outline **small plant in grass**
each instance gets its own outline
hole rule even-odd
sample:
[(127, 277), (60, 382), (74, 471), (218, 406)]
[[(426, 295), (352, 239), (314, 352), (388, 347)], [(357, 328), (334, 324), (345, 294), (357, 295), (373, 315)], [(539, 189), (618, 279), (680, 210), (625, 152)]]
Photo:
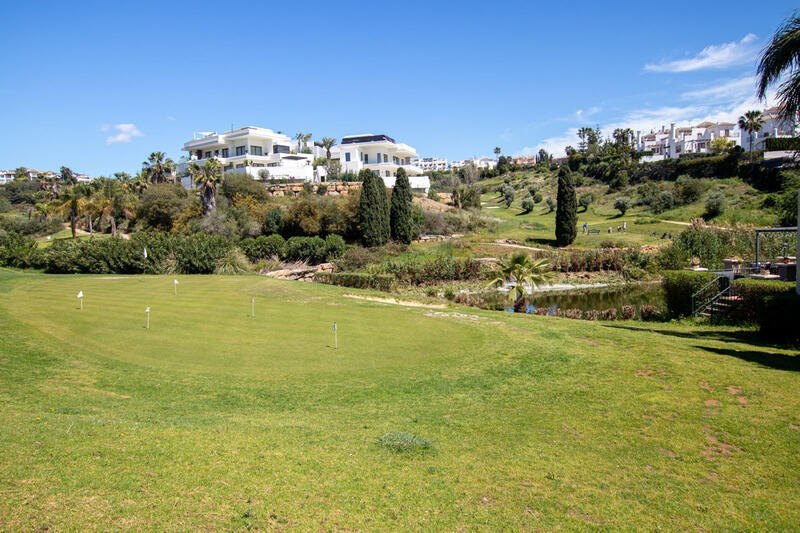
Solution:
[(615, 308), (608, 308), (610, 309), (603, 310), (600, 314), (600, 319), (603, 320), (609, 320), (611, 321), (616, 320), (617, 316), (617, 309)]
[(215, 274), (226, 275), (236, 275), (248, 272), (250, 269), (250, 264), (245, 254), (237, 248), (233, 248), (218, 259), (214, 272)]
[(594, 321), (598, 319), (600, 312), (596, 310), (588, 310), (584, 315), (586, 320)]
[(626, 305), (622, 307), (622, 318), (626, 320), (633, 320), (636, 315), (636, 307), (632, 305)]
[(376, 440), (376, 444), (389, 450), (395, 453), (425, 453), (433, 450), (433, 443), (427, 439), (404, 432), (392, 432), (385, 434)]
[(444, 290), (444, 297), (449, 300), (451, 300), (451, 301), (455, 299), (455, 293), (452, 288), (448, 288)]

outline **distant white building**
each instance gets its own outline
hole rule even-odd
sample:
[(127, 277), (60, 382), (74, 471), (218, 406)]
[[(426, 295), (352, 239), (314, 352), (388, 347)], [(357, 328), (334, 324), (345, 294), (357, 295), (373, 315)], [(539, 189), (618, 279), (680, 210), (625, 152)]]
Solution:
[(312, 164), (314, 157), (312, 146), (307, 146), (312, 153), (298, 153), (298, 144), (286, 135), (264, 128), (249, 126), (221, 133), (202, 132), (193, 139), (184, 143), (183, 150), (189, 154), (178, 163), (178, 174), (185, 175), (191, 163), (203, 164), (208, 158), (215, 158), (221, 163), (223, 172), (245, 172), (256, 179), (261, 179), (262, 170), (268, 171), (270, 179), (291, 179), (303, 181), (312, 181), (314, 177)]
[(472, 165), (479, 169), (491, 169), (496, 167), (497, 161), (494, 159), (486, 157), (481, 158), (475, 158), (467, 159), (459, 161), (452, 161), (450, 165), (450, 169), (455, 170), (467, 165)]
[(419, 158), (412, 160), (412, 164), (416, 165), (423, 171), (443, 171), (449, 168), (448, 160), (445, 158), (437, 158), (427, 157), (425, 158)]
[(333, 147), (331, 157), (339, 160), (342, 172), (351, 172), (356, 173), (365, 168), (376, 172), (383, 180), (387, 187), (392, 187), (395, 181), (397, 170), (401, 168), (405, 170), (408, 177), (413, 191), (427, 193), (430, 187), (430, 179), (424, 175), (422, 169), (411, 162), (418, 157), (415, 149), (403, 143), (398, 143), (388, 135), (363, 134), (342, 137), (340, 145)]
[(673, 122), (668, 129), (663, 127), (659, 130), (644, 134), (640, 130), (636, 132), (635, 141), (636, 149), (640, 151), (650, 151), (653, 153), (640, 158), (644, 162), (650, 162), (679, 157), (683, 153), (707, 153), (711, 151), (711, 142), (721, 137), (738, 145), (741, 141), (741, 133), (735, 124), (727, 122), (703, 122), (693, 126), (676, 127)]
[[(766, 139), (773, 137), (781, 138), (790, 137), (794, 137), (797, 129), (795, 124), (790, 120), (779, 117), (779, 107), (773, 107), (763, 111), (761, 118), (762, 124), (762, 129), (758, 132), (754, 133), (753, 140), (753, 146), (755, 150), (765, 150)], [(741, 146), (746, 150), (750, 151), (750, 136), (747, 131), (743, 131), (741, 137)]]

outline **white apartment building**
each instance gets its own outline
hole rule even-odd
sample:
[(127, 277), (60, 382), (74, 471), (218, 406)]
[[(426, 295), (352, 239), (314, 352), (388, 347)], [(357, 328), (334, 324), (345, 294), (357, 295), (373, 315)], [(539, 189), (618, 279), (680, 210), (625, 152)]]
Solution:
[(659, 130), (642, 135), (641, 131), (637, 131), (635, 141), (637, 151), (653, 151), (652, 155), (646, 155), (641, 158), (641, 162), (650, 162), (679, 157), (683, 153), (706, 153), (711, 151), (711, 143), (714, 139), (723, 138), (736, 144), (741, 144), (741, 133), (735, 124), (727, 122), (703, 122), (694, 126), (677, 127), (673, 122), (668, 129), (663, 127)]
[(425, 158), (418, 158), (411, 161), (412, 164), (419, 167), (422, 171), (446, 171), (449, 167), (447, 158), (437, 158), (427, 157)]
[(14, 180), (14, 171), (12, 170), (0, 170), (0, 185), (4, 184), (9, 183)]
[(411, 162), (418, 157), (415, 149), (403, 143), (398, 143), (388, 135), (363, 134), (343, 137), (340, 144), (332, 148), (331, 158), (339, 160), (342, 172), (351, 172), (356, 173), (365, 168), (376, 172), (383, 180), (387, 187), (392, 187), (395, 181), (397, 170), (401, 168), (405, 169), (413, 191), (427, 193), (430, 187), (430, 181), (428, 176), (423, 175), (423, 170)]
[(495, 168), (497, 164), (497, 160), (487, 157), (481, 158), (475, 158), (467, 159), (459, 161), (452, 161), (450, 165), (450, 169), (456, 170), (464, 166), (472, 164), (473, 165), (480, 170), (481, 169), (490, 169)]
[(221, 163), (223, 172), (245, 172), (256, 179), (260, 179), (260, 171), (268, 170), (270, 179), (293, 179), (303, 181), (311, 181), (315, 178), (312, 163), (314, 157), (313, 153), (296, 153), (297, 142), (285, 135), (266, 128), (249, 126), (221, 133), (203, 132), (195, 135), (194, 139), (184, 143), (183, 150), (188, 152), (188, 157), (182, 158), (178, 165), (178, 174), (184, 176), (188, 171), (188, 164), (195, 163), (201, 165), (209, 158), (215, 158)]
[[(761, 118), (762, 120), (762, 129), (758, 132), (754, 133), (753, 140), (753, 150), (764, 150), (766, 139), (772, 137), (794, 137), (797, 129), (795, 124), (790, 120), (779, 117), (779, 107), (773, 107), (763, 111)], [(748, 151), (750, 150), (750, 136), (747, 131), (743, 131), (741, 135), (741, 146)]]

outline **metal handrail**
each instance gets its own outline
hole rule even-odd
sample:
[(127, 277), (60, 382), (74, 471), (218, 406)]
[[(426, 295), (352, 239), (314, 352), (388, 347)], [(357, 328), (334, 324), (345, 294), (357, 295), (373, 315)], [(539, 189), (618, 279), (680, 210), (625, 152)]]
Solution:
[(725, 294), (725, 293), (732, 292), (732, 285), (727, 287), (720, 292), (715, 295), (698, 308), (693, 314), (694, 315), (698, 314), (710, 306)]
[[(691, 298), (692, 310), (692, 316), (693, 316), (700, 312), (700, 308), (696, 309), (696, 298), (713, 284), (718, 283), (721, 278), (726, 277), (717, 275), (714, 279), (710, 281), (693, 294)], [(706, 302), (699, 307), (701, 308), (705, 307), (709, 302)]]

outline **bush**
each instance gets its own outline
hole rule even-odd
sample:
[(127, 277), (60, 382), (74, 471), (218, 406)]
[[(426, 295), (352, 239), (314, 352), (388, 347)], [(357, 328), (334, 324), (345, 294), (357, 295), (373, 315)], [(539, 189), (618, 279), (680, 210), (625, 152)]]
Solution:
[(250, 260), (255, 262), (273, 257), (283, 258), (285, 254), (286, 240), (280, 235), (275, 234), (268, 236), (260, 236), (255, 239), (250, 238), (242, 240), (239, 244), (240, 247)]
[(221, 187), (221, 193), (230, 200), (232, 201), (238, 196), (245, 197), (249, 196), (260, 201), (266, 201), (269, 195), (264, 185), (254, 180), (249, 174), (242, 172), (227, 172), (224, 176)]
[(611, 321), (616, 320), (617, 316), (617, 309), (615, 308), (604, 309), (600, 314), (600, 319), (606, 321)]
[(632, 305), (626, 305), (621, 308), (623, 320), (633, 320), (636, 316), (636, 307)]
[(688, 265), (691, 259), (690, 253), (682, 247), (672, 244), (660, 247), (656, 255), (655, 262), (661, 270), (678, 270)]
[(535, 203), (534, 199), (530, 196), (526, 196), (522, 201), (521, 203), (521, 207), (524, 212), (527, 213), (531, 212), (534, 208), (535, 207)]
[(700, 179), (695, 179), (685, 173), (676, 179), (675, 186), (675, 192), (678, 200), (683, 204), (687, 204), (692, 203), (700, 199), (707, 187), (704, 181)]
[(736, 305), (730, 312), (729, 317), (733, 320), (739, 322), (757, 322), (759, 310), (764, 299), (769, 296), (785, 294), (792, 294), (795, 289), (794, 284), (787, 283), (775, 280), (738, 279), (733, 282), (733, 289), (736, 295), (740, 297)]
[(712, 218), (717, 216), (723, 213), (727, 206), (725, 195), (720, 191), (716, 191), (709, 196), (705, 202), (706, 214)]
[(344, 255), (346, 248), (344, 239), (340, 235), (330, 234), (325, 239), (325, 261), (331, 261), (340, 258)]
[(646, 321), (655, 321), (660, 319), (660, 314), (658, 310), (655, 306), (649, 305), (640, 305), (640, 316), (641, 320)]
[(593, 321), (597, 320), (600, 314), (600, 312), (596, 310), (587, 310), (584, 316), (586, 320)]
[(657, 197), (654, 203), (651, 207), (653, 212), (657, 214), (664, 212), (673, 208), (675, 204), (675, 200), (672, 191), (662, 191)]
[(360, 272), (316, 272), (314, 276), (314, 281), (326, 284), (365, 289), (375, 289), (387, 292), (391, 292), (394, 289), (395, 281), (393, 276), (384, 274), (371, 274)]
[(579, 205), (585, 210), (583, 211), (588, 211), (588, 207), (594, 202), (594, 195), (590, 192), (586, 192), (580, 196), (579, 201)]
[(461, 281), (479, 279), (484, 277), (483, 265), (471, 258), (438, 257), (433, 259), (421, 260), (412, 260), (402, 263), (396, 263), (390, 260), (387, 264), (387, 272), (395, 275), (398, 281), (414, 285), (420, 285), (442, 281)]
[(12, 210), (12, 206), (10, 201), (4, 196), (0, 195), (0, 213), (6, 213)]
[(172, 229), (173, 225), (179, 218), (184, 209), (191, 201), (188, 196), (188, 192), (179, 184), (160, 183), (151, 186), (143, 192), (139, 205), (137, 218), (142, 221), (145, 227), (167, 232)]
[(325, 240), (317, 236), (312, 237), (291, 237), (286, 243), (286, 249), (285, 253), (286, 259), (294, 261), (301, 261), (306, 260), (313, 264), (317, 264), (325, 261), (326, 255), (326, 245)]
[(797, 318), (800, 314), (800, 297), (792, 293), (767, 295), (759, 302), (758, 315), (761, 335), (767, 342), (800, 344), (800, 330), (797, 326)]
[(766, 138), (765, 149), (767, 151), (800, 151), (800, 138), (796, 137), (787, 138), (773, 137)]
[(580, 309), (574, 308), (576, 309), (570, 309), (564, 310), (563, 315), (566, 318), (579, 320), (581, 319), (583, 315), (583, 311)]
[(228, 252), (217, 260), (217, 264), (214, 273), (221, 275), (236, 275), (245, 273), (249, 271), (250, 265), (247, 258), (241, 250), (232, 247)]
[(674, 318), (691, 315), (692, 311), (692, 295), (716, 277), (714, 273), (708, 272), (682, 271), (666, 271), (664, 277), (664, 285), (667, 309), (670, 315)]
[(0, 266), (5, 266), (17, 268), (38, 268), (41, 262), (41, 253), (35, 240), (24, 236), (18, 233), (10, 233), (0, 230)]

